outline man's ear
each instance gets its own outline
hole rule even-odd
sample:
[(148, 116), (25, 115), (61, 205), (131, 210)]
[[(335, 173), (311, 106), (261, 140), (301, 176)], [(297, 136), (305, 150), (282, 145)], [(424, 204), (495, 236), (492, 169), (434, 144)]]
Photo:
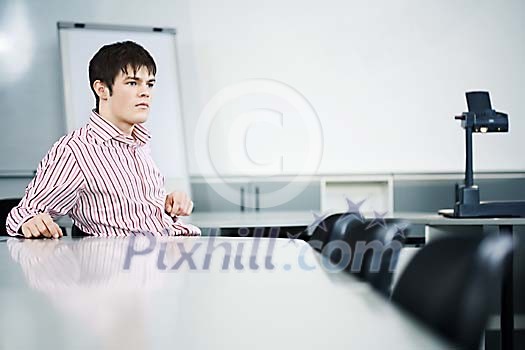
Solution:
[(93, 83), (93, 87), (99, 98), (103, 100), (107, 100), (110, 95), (110, 93), (109, 89), (106, 85), (106, 84), (99, 80), (97, 80)]

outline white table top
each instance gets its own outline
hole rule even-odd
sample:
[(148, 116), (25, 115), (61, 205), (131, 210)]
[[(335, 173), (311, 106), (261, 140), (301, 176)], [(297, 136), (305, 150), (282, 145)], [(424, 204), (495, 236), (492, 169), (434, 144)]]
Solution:
[[(223, 212), (195, 213), (187, 218), (182, 218), (183, 221), (190, 222), (200, 227), (207, 228), (220, 228), (261, 227), (308, 226), (313, 224), (317, 217), (325, 216), (329, 213), (320, 213), (312, 211), (283, 211), (269, 212), (265, 211), (257, 212), (239, 212)], [(402, 219), (406, 219), (414, 224), (437, 225), (525, 225), (525, 218), (463, 218), (459, 219), (451, 218), (447, 218), (437, 214), (427, 213), (409, 213), (397, 213), (393, 216), (388, 216)]]
[(180, 218), (186, 222), (190, 222), (200, 227), (209, 228), (217, 228), (226, 227), (230, 228), (251, 227), (261, 227), (302, 226), (307, 226), (313, 223), (315, 219), (313, 211), (283, 211), (269, 212), (265, 211), (259, 212), (252, 211), (248, 212), (238, 212), (217, 212), (193, 213), (189, 218)]
[(525, 218), (448, 218), (438, 214), (426, 213), (404, 213), (400, 212), (395, 214), (395, 217), (407, 220), (414, 224), (439, 225), (452, 225), (450, 226), (459, 225), (525, 225)]
[[(321, 213), (314, 211), (282, 211), (270, 212), (266, 211), (256, 212), (252, 211), (244, 212), (236, 211), (238, 212), (206, 212), (194, 213), (189, 217), (181, 217), (182, 221), (192, 223), (201, 228), (217, 228), (268, 227), (304, 227), (312, 225), (321, 217), (329, 215), (331, 213)], [(465, 218), (459, 219), (447, 218), (437, 214), (429, 213), (400, 212), (392, 216), (387, 216), (384, 218), (391, 218), (406, 219), (414, 224), (435, 225), (525, 225), (525, 218)], [(66, 216), (61, 218), (57, 221), (61, 226), (70, 227), (72, 223), (70, 218)], [(365, 215), (365, 217), (373, 218), (373, 216)]]
[[(319, 256), (305, 242), (280, 239), (227, 238), (166, 238), (155, 241), (142, 237), (138, 239), (120, 238), (97, 238), (49, 240), (25, 240), (11, 239), (0, 243), (1, 347), (21, 349), (124, 349), (318, 349), (449, 349), (450, 345), (438, 338), (375, 292), (367, 285), (343, 273), (331, 273), (324, 269)], [(124, 270), (125, 256), (133, 250), (142, 251), (151, 246), (151, 253), (132, 257), (129, 270)], [(169, 271), (187, 253), (192, 251), (191, 260), (197, 269), (192, 269), (186, 260), (175, 270)], [(222, 270), (226, 249), (231, 249), (232, 254), (229, 268)], [(235, 269), (234, 258), (244, 265), (244, 270)], [(259, 265), (259, 270), (250, 269), (250, 259)], [(275, 269), (265, 268), (265, 262), (271, 263)], [(158, 270), (158, 261), (168, 269)], [(207, 255), (210, 261), (209, 269), (205, 268)]]

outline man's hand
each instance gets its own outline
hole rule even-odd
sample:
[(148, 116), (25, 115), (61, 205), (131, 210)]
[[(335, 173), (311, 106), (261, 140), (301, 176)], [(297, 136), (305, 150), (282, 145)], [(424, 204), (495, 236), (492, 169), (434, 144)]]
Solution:
[(193, 203), (187, 194), (183, 192), (172, 192), (166, 196), (165, 205), (165, 209), (168, 214), (173, 217), (176, 216), (186, 216), (190, 215), (193, 209)]
[(63, 236), (62, 232), (60, 228), (53, 220), (49, 214), (45, 213), (42, 213), (35, 216), (29, 220), (24, 223), (21, 228), (23, 234), (25, 238), (40, 237), (55, 238), (59, 238)]

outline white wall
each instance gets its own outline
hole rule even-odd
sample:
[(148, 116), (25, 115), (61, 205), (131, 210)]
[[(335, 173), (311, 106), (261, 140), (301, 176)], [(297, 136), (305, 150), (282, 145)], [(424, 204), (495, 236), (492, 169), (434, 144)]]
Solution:
[[(372, 2), (333, 0), (321, 1), (288, 0), (252, 1), (232, 0), (226, 1), (198, 0), (188, 2), (189, 26), (189, 36), (181, 32), (189, 51), (182, 61), (182, 68), (193, 66), (193, 76), (183, 84), (187, 132), (196, 138), (208, 140), (196, 124), (207, 104), (218, 94), (247, 79), (265, 78), (280, 81), (299, 91), (317, 112), (324, 135), (324, 152), (318, 173), (464, 171), (464, 133), (453, 116), (466, 110), (464, 91), (484, 88), (490, 91), (494, 108), (510, 115), (510, 133), (475, 136), (475, 170), (524, 170), (525, 122), (525, 28), (523, 19), (525, 1), (376, 1)], [(254, 118), (239, 107), (240, 99), (223, 100), (225, 111), (217, 113), (209, 147), (212, 160), (202, 169), (196, 161), (190, 164), (190, 173), (265, 173), (268, 168), (276, 170), (282, 152), (297, 145), (297, 136), (282, 141), (281, 134), (296, 135), (300, 126), (257, 125), (246, 132), (251, 146), (232, 152), (228, 143), (238, 130), (231, 127), (234, 120)], [(272, 164), (246, 166), (249, 155)], [(255, 110), (265, 103), (251, 102)], [(270, 106), (279, 108), (279, 103), (269, 102)]]
[[(525, 11), (525, 3), (519, 0), (497, 1), (382, 1), (370, 2), (337, 0), (317, 1), (168, 0), (164, 1), (40, 1), (3, 0), (0, 6), (0, 100), (3, 109), (2, 120), (8, 131), (1, 140), (0, 170), (33, 170), (51, 144), (65, 132), (61, 96), (56, 21), (71, 21), (177, 27), (183, 109), (187, 137), (208, 142), (207, 137), (196, 131), (197, 121), (208, 103), (227, 88), (249, 79), (278, 80), (309, 102), (319, 118), (324, 146), (319, 173), (352, 173), (366, 171), (461, 171), (463, 167), (463, 132), (452, 116), (465, 110), (464, 91), (471, 89), (490, 89), (494, 107), (510, 114), (510, 133), (506, 135), (487, 135), (475, 138), (477, 170), (525, 170), (525, 158), (519, 154), (525, 144), (525, 109), (520, 98), (525, 93), (525, 29), (522, 15)], [(262, 121), (269, 116), (271, 123), (259, 122), (248, 129), (247, 147), (232, 153), (233, 161), (225, 151), (231, 144), (211, 138), (215, 164), (222, 173), (249, 172), (258, 173), (279, 172), (280, 154), (285, 149), (284, 160), (304, 159), (311, 151), (316, 157), (320, 151), (294, 131), (311, 125), (287, 125), (275, 111), (291, 104), (266, 94), (270, 107), (257, 117), (250, 113), (245, 118)], [(211, 167), (198, 168), (194, 143), (189, 142), (190, 173), (215, 173)], [(226, 117), (215, 126), (228, 136), (228, 121)], [(247, 112), (237, 104), (227, 107)], [(15, 38), (14, 44), (6, 43), (6, 38)], [(286, 134), (293, 135), (288, 141), (281, 138)], [(265, 106), (258, 101), (251, 106)]]

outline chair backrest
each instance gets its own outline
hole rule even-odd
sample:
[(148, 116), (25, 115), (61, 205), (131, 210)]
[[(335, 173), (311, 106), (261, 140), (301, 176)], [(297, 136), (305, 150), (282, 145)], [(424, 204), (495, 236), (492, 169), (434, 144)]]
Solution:
[(329, 250), (325, 252), (332, 261), (346, 264), (346, 271), (368, 282), (377, 290), (385, 295), (389, 295), (393, 275), (400, 251), (403, 247), (406, 232), (410, 227), (409, 223), (403, 220), (395, 219), (367, 219), (355, 214), (347, 214), (342, 216), (334, 223), (329, 242), (345, 242), (348, 246), (348, 257), (343, 256), (342, 249)]
[(308, 241), (311, 246), (317, 251), (321, 252), (323, 247), (328, 243), (332, 229), (334, 224), (340, 217), (344, 215), (343, 213), (335, 213), (337, 214), (332, 214), (324, 218), (317, 223), (313, 229), (312, 235)]
[(477, 349), (493, 304), (500, 288), (503, 274), (508, 270), (513, 243), (510, 237), (491, 235), (490, 236), (448, 237), (437, 239), (424, 246), (413, 258), (401, 275), (392, 294), (392, 301), (398, 304), (433, 329), (453, 342), (466, 349)]
[(75, 225), (73, 223), (71, 230), (71, 237), (73, 238), (77, 238), (81, 237), (92, 236), (84, 232), (79, 228)]
[(6, 236), (8, 235), (6, 229), (6, 223), (7, 217), (12, 208), (13, 208), (19, 204), (21, 200), (21, 198), (8, 198), (6, 199), (0, 199), (0, 236)]
[[(8, 236), (6, 228), (6, 221), (10, 211), (21, 202), (21, 198), (8, 198), (6, 199), (0, 199), (0, 236)], [(60, 227), (61, 231), (62, 231), (64, 236), (68, 235), (67, 234), (66, 230), (64, 227)]]

